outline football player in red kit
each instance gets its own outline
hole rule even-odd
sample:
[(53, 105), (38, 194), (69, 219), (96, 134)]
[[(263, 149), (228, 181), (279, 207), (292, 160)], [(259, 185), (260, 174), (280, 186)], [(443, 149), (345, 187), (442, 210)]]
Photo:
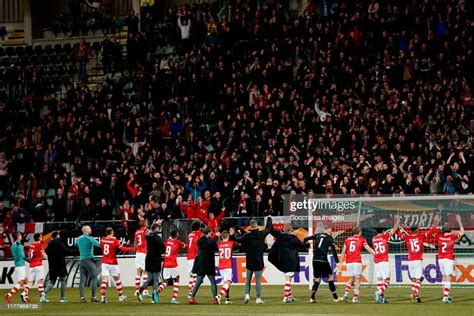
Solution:
[(107, 303), (106, 296), (106, 289), (108, 282), (110, 276), (115, 280), (115, 283), (120, 302), (124, 301), (127, 297), (123, 293), (123, 287), (122, 283), (120, 279), (120, 271), (116, 255), (117, 255), (117, 249), (126, 252), (134, 251), (134, 247), (126, 247), (120, 244), (120, 241), (114, 237), (114, 230), (109, 226), (106, 230), (106, 237), (103, 237), (100, 241), (100, 245), (103, 253), (102, 264), (101, 303)]
[(391, 230), (386, 232), (382, 232), (378, 234), (372, 238), (372, 246), (375, 252), (374, 261), (375, 275), (377, 279), (377, 289), (375, 293), (375, 302), (384, 304), (388, 303), (384, 295), (385, 290), (386, 290), (390, 283), (389, 251), (389, 245), (388, 241), (393, 234), (397, 231), (400, 221), (400, 217), (396, 217), (394, 226)]
[(222, 241), (218, 242), (217, 244), (219, 256), (219, 265), (218, 265), (222, 279), (223, 285), (218, 294), (217, 299), (220, 304), (222, 296), (226, 295), (226, 300), (225, 304), (231, 304), (229, 297), (229, 289), (232, 282), (233, 275), (232, 272), (233, 272), (232, 253), (235, 245), (235, 241), (229, 240), (230, 236), (228, 231), (224, 231), (221, 236)]
[(464, 228), (459, 215), (457, 215), (456, 220), (459, 226), (459, 231), (455, 232), (451, 232), (451, 227), (448, 225), (444, 225), (441, 232), (435, 235), (436, 241), (438, 248), (438, 262), (442, 276), (442, 281), (443, 297), (442, 302), (448, 304), (452, 302), (450, 295), (451, 283), (451, 278), (454, 272), (454, 247), (456, 240), (464, 235)]
[(349, 293), (353, 282), (354, 286), (352, 303), (359, 303), (360, 279), (362, 275), (362, 265), (361, 252), (364, 247), (370, 254), (374, 255), (375, 253), (373, 249), (368, 245), (366, 239), (361, 236), (361, 231), (360, 227), (355, 227), (351, 230), (353, 231), (353, 236), (347, 238), (344, 244), (342, 251), (342, 255), (341, 260), (339, 264), (338, 270), (341, 271), (341, 266), (346, 258), (346, 262), (347, 272), (349, 276), (349, 280), (346, 284), (344, 298), (347, 302), (349, 298)]
[(190, 297), (194, 286), (196, 282), (196, 275), (192, 273), (194, 262), (198, 249), (197, 242), (202, 235), (201, 224), (198, 220), (192, 223), (191, 230), (193, 231), (188, 235), (187, 242), (188, 247), (187, 258), (187, 271), (189, 276), (188, 297)]
[(170, 237), (165, 243), (165, 249), (163, 269), (163, 278), (164, 282), (160, 284), (157, 290), (154, 290), (153, 295), (153, 299), (155, 303), (159, 301), (158, 294), (162, 292), (165, 287), (169, 284), (173, 284), (173, 295), (170, 304), (178, 304), (177, 298), (179, 290), (179, 272), (178, 267), (177, 258), (181, 249), (186, 249), (187, 245), (179, 240), (179, 232), (175, 230), (171, 232)]
[(24, 296), (28, 300), (29, 290), (35, 283), (37, 280), (38, 286), (38, 291), (41, 297), (40, 302), (42, 303), (46, 303), (46, 298), (44, 292), (44, 275), (43, 258), (47, 258), (41, 242), (42, 238), (42, 234), (36, 233), (34, 236), (34, 242), (30, 246), (28, 252), (28, 256), (30, 260), (30, 264), (29, 277), (30, 282), (24, 287)]
[(412, 303), (421, 303), (419, 293), (423, 279), (423, 266), (422, 262), (423, 254), (423, 248), (424, 240), (430, 236), (436, 233), (436, 227), (438, 224), (439, 220), (438, 216), (435, 216), (433, 226), (430, 231), (426, 232), (420, 232), (418, 227), (411, 227), (410, 234), (406, 233), (402, 233), (399, 229), (396, 234), (405, 241), (408, 251), (408, 270), (412, 283), (411, 290), (412, 288), (411, 299)]
[[(145, 236), (147, 232), (147, 222), (144, 218), (139, 221), (139, 229), (135, 232), (134, 237), (134, 245), (136, 254), (135, 261), (136, 272), (135, 283), (135, 294), (138, 298), (139, 294), (140, 296), (139, 291), (143, 275), (143, 282), (147, 282), (148, 276), (145, 270), (145, 261), (147, 250), (147, 245), (146, 241)], [(150, 296), (146, 288), (142, 294), (150, 297)]]

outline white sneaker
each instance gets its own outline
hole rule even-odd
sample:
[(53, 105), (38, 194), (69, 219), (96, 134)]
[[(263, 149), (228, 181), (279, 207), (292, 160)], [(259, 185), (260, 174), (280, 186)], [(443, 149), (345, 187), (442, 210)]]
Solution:
[(249, 294), (245, 294), (245, 296), (244, 303), (247, 304), (248, 304), (250, 299), (250, 295)]
[(352, 303), (359, 303), (359, 300), (357, 298), (353, 298), (352, 301)]
[(285, 303), (289, 303), (290, 301), (288, 297), (284, 297), (282, 302)]
[(127, 298), (127, 296), (125, 295), (123, 295), (119, 297), (119, 302), (122, 302), (126, 300)]
[(257, 298), (256, 300), (256, 304), (265, 304), (265, 303), (261, 298)]

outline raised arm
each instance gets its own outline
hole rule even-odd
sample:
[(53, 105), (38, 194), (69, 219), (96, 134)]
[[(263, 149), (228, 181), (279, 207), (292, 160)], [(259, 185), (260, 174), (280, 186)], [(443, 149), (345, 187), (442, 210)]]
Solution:
[(456, 215), (456, 221), (458, 222), (459, 228), (459, 237), (463, 236), (465, 233), (465, 232), (461, 219), (460, 215)]
[(264, 230), (262, 231), (264, 235), (268, 235), (271, 231), (273, 228), (272, 218), (269, 215), (267, 218), (267, 222)]
[(394, 226), (390, 231), (388, 234), (390, 235), (388, 236), (392, 236), (398, 229), (400, 222), (400, 218), (397, 216), (396, 215)]

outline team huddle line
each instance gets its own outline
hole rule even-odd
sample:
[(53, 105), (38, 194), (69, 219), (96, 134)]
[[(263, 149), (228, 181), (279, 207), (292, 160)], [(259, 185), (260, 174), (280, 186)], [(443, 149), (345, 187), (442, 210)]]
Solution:
[[(246, 278), (244, 303), (250, 303), (251, 281), (255, 275), (256, 287), (256, 304), (263, 304), (261, 279), (264, 265), (265, 238), (270, 234), (276, 239), (268, 256), (269, 261), (284, 274), (285, 280), (283, 298), (283, 303), (295, 302), (292, 291), (292, 281), (295, 273), (300, 272), (299, 252), (313, 245), (313, 272), (314, 280), (311, 292), (310, 302), (315, 303), (318, 289), (322, 279), (326, 277), (334, 302), (350, 301), (349, 295), (352, 289), (352, 303), (359, 303), (362, 268), (361, 254), (364, 249), (373, 255), (377, 288), (375, 295), (375, 303), (388, 304), (385, 293), (390, 283), (389, 252), (388, 240), (394, 233), (406, 243), (408, 251), (408, 272), (412, 282), (410, 299), (412, 303), (421, 303), (420, 290), (423, 279), (423, 243), (426, 238), (434, 235), (438, 249), (438, 260), (442, 276), (443, 303), (451, 303), (451, 277), (454, 271), (454, 243), (465, 233), (460, 216), (455, 217), (460, 231), (454, 232), (446, 225), (438, 231), (439, 218), (437, 215), (430, 230), (422, 233), (418, 227), (401, 227), (399, 218), (395, 216), (393, 228), (387, 232), (382, 231), (372, 238), (372, 247), (368, 245), (359, 227), (353, 227), (351, 236), (346, 239), (339, 258), (330, 226), (326, 225), (323, 231), (301, 241), (293, 234), (291, 225), (287, 224), (281, 232), (273, 227), (272, 218), (268, 216), (265, 228), (260, 231), (256, 220), (251, 220), (249, 232), (237, 237), (234, 230), (215, 232), (198, 221), (194, 222), (191, 227), (192, 232), (187, 236), (187, 243), (181, 242), (178, 230), (172, 231), (168, 240), (163, 240), (161, 236), (161, 221), (153, 222), (148, 230), (146, 220), (141, 220), (134, 236), (134, 247), (121, 244), (110, 227), (106, 228), (105, 235), (99, 242), (91, 236), (91, 229), (88, 225), (82, 228), (83, 235), (76, 240), (80, 255), (80, 301), (86, 304), (85, 287), (87, 278), (96, 281), (98, 274), (93, 252), (94, 247), (101, 247), (102, 253), (100, 300), (96, 295), (97, 282), (91, 282), (91, 302), (107, 303), (107, 285), (110, 278), (114, 279), (119, 301), (125, 301), (116, 251), (135, 252), (135, 296), (139, 302), (143, 302), (145, 297), (151, 298), (151, 302), (157, 304), (160, 300), (160, 293), (168, 286), (172, 286), (173, 293), (169, 304), (179, 304), (177, 299), (180, 288), (180, 278), (177, 259), (181, 249), (186, 249), (189, 279), (187, 299), (191, 305), (198, 304), (195, 297), (206, 276), (210, 281), (214, 304), (231, 304), (230, 289), (233, 277), (232, 255), (236, 245), (243, 245), (246, 255)], [(74, 252), (66, 247), (60, 240), (60, 232), (53, 232), (52, 239), (44, 250), (41, 242), (42, 234), (34, 234), (34, 240), (25, 256), (21, 233), (15, 232), (12, 250), (17, 282), (5, 297), (6, 302), (12, 303), (12, 296), (22, 288), (21, 298), (23, 302), (30, 303), (29, 290), (37, 283), (41, 303), (48, 303), (47, 294), (59, 280), (61, 291), (60, 303), (68, 303), (65, 293), (67, 272), (65, 256)], [(337, 295), (334, 276), (341, 270), (344, 260), (349, 278), (345, 286), (343, 298)], [(215, 255), (216, 251), (219, 256), (218, 267), (222, 280), (222, 287), (217, 292)], [(48, 259), (50, 279), (45, 289), (43, 259)], [(337, 265), (334, 272), (329, 263), (328, 255), (330, 250)], [(29, 277), (26, 276), (25, 263), (29, 262)]]

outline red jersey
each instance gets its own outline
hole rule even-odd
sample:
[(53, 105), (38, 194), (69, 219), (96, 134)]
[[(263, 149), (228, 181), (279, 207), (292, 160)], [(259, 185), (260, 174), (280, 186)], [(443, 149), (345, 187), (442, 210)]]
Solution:
[(459, 233), (448, 233), (446, 234), (436, 234), (435, 239), (436, 237), (436, 242), (438, 246), (438, 259), (449, 259), (454, 260), (454, 245), (456, 240), (460, 237)]
[(126, 247), (120, 244), (120, 242), (117, 238), (113, 237), (104, 237), (100, 239), (100, 243), (103, 255), (102, 262), (104, 264), (117, 265), (118, 263), (116, 255), (117, 249), (117, 248), (123, 251), (132, 251), (135, 249), (131, 247)]
[(179, 254), (180, 249), (182, 248), (186, 248), (186, 244), (185, 244), (181, 241), (177, 239), (175, 239), (169, 238), (165, 243), (165, 248), (164, 263), (163, 267), (166, 268), (175, 268), (178, 266), (177, 262), (177, 258)]
[(36, 241), (31, 244), (29, 249), (28, 252), (28, 256), (30, 260), (30, 268), (41, 266), (43, 265), (42, 263), (43, 257), (45, 253), (42, 245), (40, 241)]
[(187, 245), (188, 245), (187, 259), (190, 260), (195, 259), (196, 256), (198, 251), (198, 247), (197, 242), (202, 235), (202, 231), (200, 230), (196, 231), (194, 231), (189, 234), (188, 237), (188, 241)]
[(359, 235), (355, 235), (346, 239), (345, 243), (346, 249), (346, 263), (362, 263), (361, 256), (362, 249), (367, 243), (365, 238)]
[(225, 269), (232, 269), (232, 251), (234, 247), (234, 241), (222, 241), (217, 243), (219, 255), (219, 268), (220, 270)]
[(137, 253), (147, 253), (147, 243), (145, 237), (147, 231), (146, 227), (144, 227), (139, 229), (135, 232), (134, 239), (136, 250)]
[(399, 231), (397, 231), (397, 235), (404, 240), (407, 246), (408, 252), (408, 261), (413, 261), (422, 260), (423, 254), (423, 246), (424, 240), (432, 234), (431, 232), (419, 233), (415, 235), (405, 235), (403, 234)]
[(389, 261), (389, 256), (388, 254), (389, 250), (389, 246), (388, 241), (390, 237), (391, 236), (387, 233), (382, 233), (384, 234), (379, 234), (372, 238), (372, 245), (375, 252), (374, 259), (374, 263), (387, 262)]

